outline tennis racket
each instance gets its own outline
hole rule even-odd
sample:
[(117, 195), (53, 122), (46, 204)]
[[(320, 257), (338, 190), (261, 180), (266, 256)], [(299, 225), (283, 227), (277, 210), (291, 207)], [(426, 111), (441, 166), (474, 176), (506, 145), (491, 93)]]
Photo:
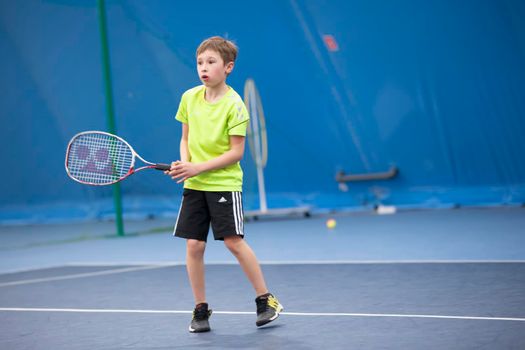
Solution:
[[(137, 154), (130, 144), (120, 137), (109, 133), (98, 131), (87, 131), (79, 133), (72, 138), (68, 144), (66, 153), (65, 166), (68, 176), (79, 183), (98, 186), (109, 185), (116, 183), (123, 180), (136, 172), (146, 169), (169, 170), (170, 164), (152, 163), (147, 161)], [(135, 169), (135, 162), (137, 158), (147, 165)]]

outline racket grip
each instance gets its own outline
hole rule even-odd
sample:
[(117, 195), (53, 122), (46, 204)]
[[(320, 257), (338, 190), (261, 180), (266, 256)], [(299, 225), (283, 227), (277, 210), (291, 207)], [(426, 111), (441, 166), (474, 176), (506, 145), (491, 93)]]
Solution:
[(155, 169), (163, 171), (168, 170), (170, 170), (171, 166), (170, 164), (158, 163), (159, 164), (155, 164)]

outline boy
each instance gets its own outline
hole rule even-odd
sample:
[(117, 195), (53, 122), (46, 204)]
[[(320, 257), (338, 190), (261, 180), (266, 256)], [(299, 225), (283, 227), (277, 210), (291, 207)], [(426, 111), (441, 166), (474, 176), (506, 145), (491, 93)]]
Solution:
[(215, 240), (221, 240), (237, 259), (256, 292), (257, 317), (256, 325), (261, 326), (276, 319), (283, 308), (274, 296), (268, 292), (260, 266), (254, 253), (243, 238), (242, 179), (242, 171), (239, 162), (243, 157), (247, 124), (249, 119), (247, 110), (240, 96), (226, 84), (226, 78), (232, 72), (237, 54), (237, 47), (231, 41), (218, 37), (211, 37), (201, 43), (196, 52), (198, 74), (203, 84), (186, 91), (182, 97), (176, 117), (182, 124), (182, 136), (180, 144), (180, 160), (172, 163), (171, 169), (166, 173), (179, 183), (184, 182), (184, 191), (180, 209), (173, 235), (186, 239), (186, 260), (187, 270), (196, 305), (193, 313), (193, 317), (189, 328), (190, 332), (205, 332), (210, 330), (209, 321), (212, 312), (206, 303), (204, 272), (204, 254), (210, 222)]

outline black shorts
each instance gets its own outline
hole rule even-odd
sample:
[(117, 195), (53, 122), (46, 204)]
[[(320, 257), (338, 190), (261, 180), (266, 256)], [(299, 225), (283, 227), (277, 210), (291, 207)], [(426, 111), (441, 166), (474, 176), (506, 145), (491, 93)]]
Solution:
[(189, 239), (194, 239), (206, 242), (211, 222), (211, 225), (215, 240), (223, 240), (228, 236), (244, 236), (243, 227), (243, 219), (242, 192), (213, 192), (184, 189), (181, 205), (174, 230), (174, 236)]

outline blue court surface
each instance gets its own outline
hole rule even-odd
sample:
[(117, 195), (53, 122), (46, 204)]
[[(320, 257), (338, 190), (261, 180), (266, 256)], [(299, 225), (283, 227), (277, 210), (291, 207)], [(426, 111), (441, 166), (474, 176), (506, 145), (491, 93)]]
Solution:
[[(0, 349), (391, 349), (525, 349), (525, 208), (495, 208), (422, 211), (401, 211), (394, 215), (378, 215), (370, 213), (315, 215), (311, 218), (267, 219), (246, 223), (247, 240), (258, 256), (271, 291), (277, 295), (286, 309), (276, 321), (262, 328), (256, 328), (254, 294), (239, 266), (221, 242), (209, 241), (206, 256), (206, 276), (208, 300), (214, 312), (210, 320), (213, 331), (203, 334), (189, 334), (188, 329), (193, 301), (184, 266), (184, 241), (171, 236), (172, 220), (126, 222), (127, 237), (116, 238), (112, 222), (59, 225), (1, 227), (0, 323)], [(324, 224), (330, 216), (337, 220), (337, 227), (329, 230)]]

